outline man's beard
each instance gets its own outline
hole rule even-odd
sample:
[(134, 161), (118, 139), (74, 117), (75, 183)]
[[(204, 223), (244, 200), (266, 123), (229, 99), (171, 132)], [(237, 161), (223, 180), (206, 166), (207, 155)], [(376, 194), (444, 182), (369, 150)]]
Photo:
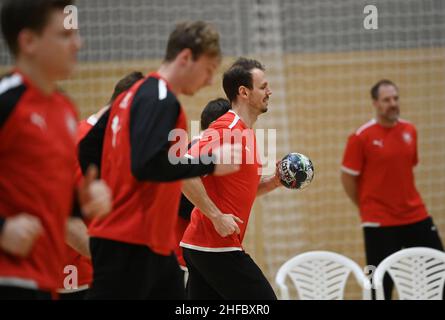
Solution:
[(399, 118), (400, 113), (399, 110), (394, 109), (392, 110), (386, 114), (385, 113), (385, 118), (389, 121), (397, 121)]

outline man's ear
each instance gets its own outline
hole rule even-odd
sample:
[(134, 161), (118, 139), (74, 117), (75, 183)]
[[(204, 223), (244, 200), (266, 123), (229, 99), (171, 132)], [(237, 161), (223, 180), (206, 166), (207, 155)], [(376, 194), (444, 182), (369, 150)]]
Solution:
[(36, 46), (36, 42), (38, 35), (33, 31), (29, 29), (25, 29), (21, 30), (18, 36), (18, 52), (24, 54), (28, 54), (26, 55), (32, 54), (35, 50)]
[(238, 89), (238, 95), (243, 98), (248, 98), (250, 93), (248, 88), (244, 86), (240, 86)]
[(180, 65), (187, 65), (192, 59), (193, 61), (193, 56), (192, 52), (190, 48), (185, 48), (178, 54), (176, 58), (178, 61)]

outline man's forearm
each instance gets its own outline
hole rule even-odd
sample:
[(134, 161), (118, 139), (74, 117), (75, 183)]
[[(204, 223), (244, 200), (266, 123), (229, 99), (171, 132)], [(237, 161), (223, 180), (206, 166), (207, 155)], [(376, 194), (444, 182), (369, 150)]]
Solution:
[(341, 181), (344, 189), (347, 195), (356, 206), (359, 207), (358, 194), (358, 178), (355, 176), (350, 175), (346, 173), (342, 172), (341, 177)]
[(89, 238), (86, 225), (80, 218), (74, 217), (70, 217), (67, 222), (66, 229), (66, 243), (71, 247), (82, 255), (91, 258), (91, 254), (89, 248)]
[(269, 176), (265, 177), (262, 177), (259, 185), (258, 186), (256, 197), (260, 196), (270, 192), (281, 186), (282, 186), (280, 182), (277, 178), (276, 176)]
[(204, 186), (200, 178), (192, 178), (183, 180), (183, 185), (182, 190), (184, 194), (190, 201), (196, 207), (200, 209), (200, 211), (210, 219), (214, 218), (221, 214), (220, 210), (216, 206), (207, 194)]

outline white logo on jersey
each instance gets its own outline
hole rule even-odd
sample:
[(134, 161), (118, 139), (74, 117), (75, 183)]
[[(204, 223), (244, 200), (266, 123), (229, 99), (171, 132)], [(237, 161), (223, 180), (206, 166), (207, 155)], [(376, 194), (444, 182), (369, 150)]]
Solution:
[(42, 130), (46, 130), (47, 128), (46, 122), (44, 118), (44, 117), (39, 114), (35, 112), (33, 112), (30, 117), (30, 119), (31, 123), (37, 126)]
[(166, 98), (168, 93), (167, 86), (164, 80), (159, 80), (158, 87), (158, 92), (159, 100), (162, 100)]
[(383, 148), (383, 140), (381, 139), (374, 139), (373, 141), (373, 145), (377, 146), (381, 148)]
[(77, 131), (77, 123), (73, 116), (69, 114), (67, 114), (66, 118), (66, 122), (67, 128), (70, 134), (74, 137), (76, 137)]
[(406, 144), (411, 144), (412, 140), (412, 137), (410, 133), (406, 132), (404, 132), (403, 135), (403, 140), (404, 140)]
[(119, 118), (116, 114), (112, 120), (111, 128), (113, 133), (112, 142), (112, 146), (115, 147), (116, 145), (116, 136), (119, 131), (121, 128), (121, 127), (119, 123)]
[(132, 92), (128, 92), (122, 100), (120, 104), (119, 105), (120, 108), (122, 109), (126, 109), (128, 107), (129, 101), (131, 98), (133, 94)]

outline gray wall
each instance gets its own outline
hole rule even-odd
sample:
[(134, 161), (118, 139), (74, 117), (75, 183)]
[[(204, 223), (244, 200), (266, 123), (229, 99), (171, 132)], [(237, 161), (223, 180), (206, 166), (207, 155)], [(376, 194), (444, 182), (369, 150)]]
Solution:
[[(285, 52), (323, 52), (369, 50), (427, 47), (445, 47), (445, 0), (276, 0), (279, 4), (281, 21), (278, 30), (282, 30), (282, 47)], [(231, 55), (250, 54), (252, 39), (249, 35), (261, 33), (262, 30), (253, 30), (249, 20), (253, 17), (263, 19), (265, 13), (252, 9), (257, 6), (274, 0), (149, 0), (78, 0), (80, 30), (84, 41), (84, 47), (80, 54), (81, 61), (112, 60), (120, 60), (162, 57), (168, 35), (176, 21), (188, 19), (201, 19), (213, 22), (220, 30), (224, 54)], [(379, 30), (369, 31), (363, 29), (363, 7), (368, 4), (375, 4), (379, 11)], [(11, 60), (4, 45), (0, 40), (0, 65), (10, 64)], [(265, 37), (264, 43), (271, 41)]]

